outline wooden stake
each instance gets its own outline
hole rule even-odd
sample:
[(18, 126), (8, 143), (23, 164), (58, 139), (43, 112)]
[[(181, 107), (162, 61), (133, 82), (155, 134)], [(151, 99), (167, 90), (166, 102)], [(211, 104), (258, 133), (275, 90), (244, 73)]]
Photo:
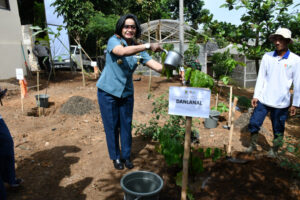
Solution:
[[(152, 70), (153, 69), (149, 68), (150, 72), (149, 76), (148, 91), (150, 94), (151, 90), (151, 84), (152, 74)], [(150, 23), (149, 25), (150, 21), (150, 17), (148, 17), (148, 23), (147, 21), (148, 29), (148, 43), (150, 43), (151, 42), (150, 37)]]
[(82, 72), (82, 75), (83, 87), (85, 87), (85, 80), (84, 71), (82, 57), (81, 45), (79, 49), (80, 55), (80, 64)]
[(77, 45), (81, 47), (81, 49), (87, 57), (91, 62), (93, 61), (90, 57), (86, 52), (84, 49), (75, 38), (73, 38), (74, 40), (77, 44)]
[(99, 71), (98, 72), (98, 67), (96, 66), (94, 66), (94, 75), (95, 79), (97, 79)]
[(232, 138), (234, 126), (234, 122), (233, 124), (235, 115), (235, 110), (237, 103), (238, 99), (236, 96), (234, 99), (232, 113), (231, 121), (232, 123), (230, 127), (229, 140), (227, 152), (227, 156), (228, 154), (230, 157), (231, 153), (231, 150)]
[(39, 71), (37, 71), (37, 89), (38, 101), (37, 99), (38, 103), (38, 115), (40, 118), (40, 101), (39, 96), (40, 98), (39, 93)]
[(21, 96), (20, 94), (21, 98), (21, 108), (23, 114), (24, 111), (24, 106), (22, 94), (22, 88), (20, 84), (20, 86)]
[(219, 94), (217, 92), (216, 99), (216, 103), (215, 101), (216, 105), (215, 103), (216, 109), (218, 106), (218, 98)]
[(229, 104), (229, 108), (228, 123), (228, 127), (232, 126), (231, 125), (231, 121), (232, 109), (232, 86), (230, 86), (230, 91)]
[(185, 139), (184, 148), (183, 165), (182, 182), (182, 189), (181, 196), (181, 200), (186, 200), (187, 194), (188, 176), (188, 165), (190, 153), (191, 134), (192, 117), (186, 117), (186, 128)]

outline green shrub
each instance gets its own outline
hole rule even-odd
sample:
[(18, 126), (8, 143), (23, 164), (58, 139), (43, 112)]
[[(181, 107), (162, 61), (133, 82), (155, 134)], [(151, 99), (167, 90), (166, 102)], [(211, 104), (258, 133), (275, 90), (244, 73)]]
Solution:
[(280, 159), (280, 164), (282, 167), (286, 167), (294, 171), (296, 177), (300, 178), (300, 162), (299, 164), (300, 158), (300, 139), (294, 139), (294, 138), (290, 136), (286, 136), (282, 142), (282, 147), (279, 153)]
[(229, 110), (229, 109), (227, 105), (222, 102), (218, 103), (217, 107), (212, 107), (211, 111), (212, 110), (216, 110), (220, 112), (221, 113), (230, 111)]
[(206, 74), (205, 73), (195, 69), (189, 68), (187, 68), (185, 75), (185, 79), (189, 84), (192, 87), (207, 88), (212, 89), (214, 85), (214, 82), (212, 77)]
[(231, 75), (234, 68), (238, 65), (244, 66), (246, 65), (242, 62), (236, 61), (230, 53), (229, 48), (228, 50), (222, 53), (215, 53), (212, 57), (212, 61), (213, 65), (212, 68), (215, 74), (216, 81), (217, 80), (221, 80), (219, 79), (223, 76), (229, 76)]

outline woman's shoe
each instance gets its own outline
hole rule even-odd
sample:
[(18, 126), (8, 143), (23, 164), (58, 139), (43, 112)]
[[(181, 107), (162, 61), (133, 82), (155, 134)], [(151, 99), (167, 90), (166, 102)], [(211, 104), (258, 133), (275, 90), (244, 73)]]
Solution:
[(124, 159), (124, 164), (126, 168), (131, 169), (135, 166), (133, 164), (130, 160), (131, 159), (126, 159), (125, 161)]
[(119, 170), (123, 170), (124, 169), (124, 165), (123, 164), (120, 160), (121, 159), (115, 159), (117, 160), (113, 160), (113, 162), (115, 169)]
[(25, 181), (22, 179), (18, 178), (14, 180), (16, 181), (12, 184), (10, 184), (10, 187), (15, 188), (17, 188), (21, 186), (21, 184)]

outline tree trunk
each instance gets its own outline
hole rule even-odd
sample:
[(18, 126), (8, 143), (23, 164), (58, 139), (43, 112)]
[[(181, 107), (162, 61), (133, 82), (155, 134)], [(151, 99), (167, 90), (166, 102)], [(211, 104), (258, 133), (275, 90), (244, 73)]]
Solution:
[[(256, 29), (256, 36), (255, 47), (258, 47), (259, 45), (259, 31), (260, 30)], [(259, 68), (259, 59), (257, 58), (255, 58), (255, 62), (256, 72), (258, 76)]]
[(259, 59), (255, 59), (255, 62), (256, 72), (258, 76), (259, 68)]

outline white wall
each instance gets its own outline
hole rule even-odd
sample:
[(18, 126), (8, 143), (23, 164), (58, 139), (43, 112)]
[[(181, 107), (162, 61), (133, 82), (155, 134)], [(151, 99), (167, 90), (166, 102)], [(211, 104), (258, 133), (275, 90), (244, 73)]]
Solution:
[[(16, 76), (15, 68), (23, 68), (24, 74), (26, 74), (24, 60), (22, 52), (21, 43), (22, 39), (21, 26), (18, 8), (17, 1), (15, 0), (9, 0), (10, 10), (0, 9), (0, 80), (11, 78)], [(25, 52), (26, 57), (28, 52)]]
[(28, 67), (31, 71), (35, 71), (39, 70), (39, 67), (37, 57), (34, 55), (32, 50), (34, 46), (35, 37), (33, 35), (33, 31), (29, 28), (32, 27), (32, 24), (26, 24), (28, 25), (23, 25), (21, 26), (23, 39), (23, 47), (25, 52), (30, 51), (30, 52), (27, 57), (26, 55), (26, 59), (28, 66)]

